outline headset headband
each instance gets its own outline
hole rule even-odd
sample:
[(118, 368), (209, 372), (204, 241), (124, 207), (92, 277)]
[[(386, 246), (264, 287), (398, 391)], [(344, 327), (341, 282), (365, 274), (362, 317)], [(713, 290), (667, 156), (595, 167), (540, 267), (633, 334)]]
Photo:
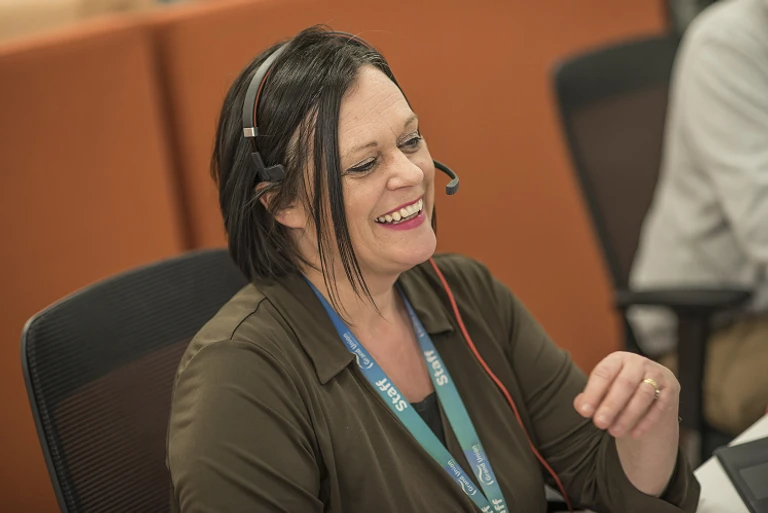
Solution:
[[(242, 115), (243, 135), (252, 141), (253, 152), (251, 154), (257, 173), (257, 182), (276, 182), (285, 179), (285, 169), (280, 163), (266, 168), (258, 148), (257, 140), (260, 135), (255, 121), (262, 89), (274, 66), (275, 61), (279, 58), (289, 43), (285, 43), (277, 49), (258, 67), (249, 84), (244, 101)], [(369, 49), (374, 49), (370, 44), (355, 35), (344, 32), (330, 31), (326, 35), (343, 37), (356, 42)]]

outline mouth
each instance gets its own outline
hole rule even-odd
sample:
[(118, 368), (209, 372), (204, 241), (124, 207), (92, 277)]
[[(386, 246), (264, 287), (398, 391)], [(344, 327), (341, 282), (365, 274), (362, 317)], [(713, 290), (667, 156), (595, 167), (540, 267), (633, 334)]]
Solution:
[(423, 206), (423, 197), (410, 204), (403, 206), (375, 219), (377, 223), (389, 225), (396, 225), (414, 218), (418, 216), (422, 212)]

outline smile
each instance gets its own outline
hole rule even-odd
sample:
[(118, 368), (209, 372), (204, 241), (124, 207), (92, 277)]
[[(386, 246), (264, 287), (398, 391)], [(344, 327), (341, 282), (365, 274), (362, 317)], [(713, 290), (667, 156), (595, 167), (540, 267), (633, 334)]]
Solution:
[(407, 221), (416, 217), (420, 214), (423, 208), (423, 200), (421, 197), (419, 200), (406, 206), (377, 218), (376, 222), (383, 224), (398, 224)]

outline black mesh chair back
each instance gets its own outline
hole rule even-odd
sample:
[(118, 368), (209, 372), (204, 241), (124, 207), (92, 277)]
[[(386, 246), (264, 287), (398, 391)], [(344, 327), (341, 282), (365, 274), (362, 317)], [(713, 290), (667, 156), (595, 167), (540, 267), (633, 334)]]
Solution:
[(677, 36), (661, 36), (644, 39), (575, 56), (562, 63), (555, 71), (556, 93), (563, 126), (573, 163), (596, 230), (601, 243), (602, 251), (616, 288), (623, 290), (627, 285), (643, 221), (651, 203), (660, 165), (670, 76), (678, 42)]
[(625, 349), (643, 354), (626, 317), (626, 310), (634, 305), (662, 306), (675, 313), (677, 320), (677, 374), (681, 385), (680, 408), (682, 426), (688, 433), (686, 445), (688, 455), (694, 466), (708, 456), (711, 444), (723, 439), (704, 422), (702, 384), (712, 316), (719, 312), (744, 307), (752, 292), (737, 286), (707, 289), (688, 286), (632, 290), (628, 282), (643, 223), (653, 198), (661, 163), (668, 95), (674, 60), (680, 42), (677, 34), (642, 39), (571, 57), (557, 68), (554, 76), (562, 123), (572, 159), (615, 289), (615, 305), (624, 313)]
[(22, 336), (22, 361), (27, 388), (42, 447), (62, 512), (161, 512), (169, 510), (170, 482), (165, 465), (165, 443), (173, 381), (180, 358), (192, 336), (247, 282), (224, 250), (209, 250), (188, 254), (129, 272), (93, 285), (54, 304), (29, 320)]

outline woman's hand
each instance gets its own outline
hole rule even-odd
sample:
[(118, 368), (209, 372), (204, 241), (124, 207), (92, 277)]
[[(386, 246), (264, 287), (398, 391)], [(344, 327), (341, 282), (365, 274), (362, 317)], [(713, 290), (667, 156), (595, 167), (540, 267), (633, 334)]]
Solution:
[(628, 435), (638, 439), (650, 431), (661, 421), (668, 418), (674, 418), (677, 423), (680, 385), (672, 372), (664, 366), (637, 354), (626, 352), (614, 352), (603, 359), (591, 373), (584, 391), (575, 397), (574, 406), (581, 415), (587, 418), (591, 417), (598, 428), (607, 430), (613, 437), (618, 438)]

